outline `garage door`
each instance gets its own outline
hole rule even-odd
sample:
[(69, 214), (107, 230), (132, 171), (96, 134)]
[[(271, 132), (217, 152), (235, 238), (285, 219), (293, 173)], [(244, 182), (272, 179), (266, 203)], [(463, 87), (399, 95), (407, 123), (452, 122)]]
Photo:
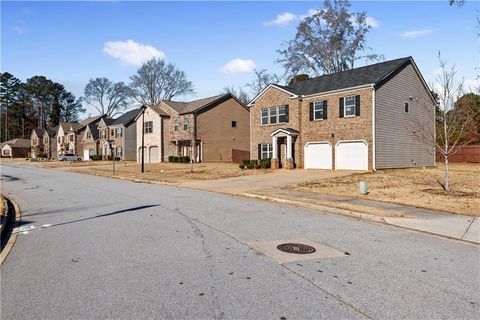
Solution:
[(84, 153), (83, 158), (84, 161), (89, 161), (90, 159), (90, 153), (89, 149), (84, 149)]
[(154, 147), (150, 147), (149, 152), (149, 162), (152, 163), (158, 163), (159, 161), (159, 148), (155, 146)]
[(316, 142), (312, 143), (307, 143), (305, 147), (305, 153), (304, 151), (305, 159), (304, 165), (305, 169), (332, 169), (332, 149), (331, 145), (327, 142)]
[(368, 170), (368, 148), (367, 144), (363, 141), (339, 141), (336, 146), (335, 151), (335, 168), (339, 170), (341, 169), (346, 170)]

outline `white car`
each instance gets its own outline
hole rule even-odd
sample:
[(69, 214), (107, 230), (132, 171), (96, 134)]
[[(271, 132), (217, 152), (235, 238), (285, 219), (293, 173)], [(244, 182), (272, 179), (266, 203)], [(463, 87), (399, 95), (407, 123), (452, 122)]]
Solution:
[(60, 155), (58, 157), (59, 162), (60, 161), (80, 161), (84, 160), (80, 156), (69, 153), (64, 154)]

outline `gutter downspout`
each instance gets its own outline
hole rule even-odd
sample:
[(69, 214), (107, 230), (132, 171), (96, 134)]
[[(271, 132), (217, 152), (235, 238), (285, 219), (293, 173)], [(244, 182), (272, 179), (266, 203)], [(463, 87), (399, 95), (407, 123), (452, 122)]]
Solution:
[(373, 171), (376, 171), (376, 143), (375, 138), (376, 134), (375, 117), (375, 87), (373, 83), (372, 88), (372, 167)]

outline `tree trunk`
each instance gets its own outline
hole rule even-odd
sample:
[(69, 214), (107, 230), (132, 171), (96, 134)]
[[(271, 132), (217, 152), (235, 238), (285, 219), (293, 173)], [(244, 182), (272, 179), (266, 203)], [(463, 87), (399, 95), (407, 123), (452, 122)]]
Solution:
[(449, 192), (449, 181), (448, 172), (449, 174), (448, 169), (448, 157), (445, 157), (445, 181), (444, 188), (446, 192)]

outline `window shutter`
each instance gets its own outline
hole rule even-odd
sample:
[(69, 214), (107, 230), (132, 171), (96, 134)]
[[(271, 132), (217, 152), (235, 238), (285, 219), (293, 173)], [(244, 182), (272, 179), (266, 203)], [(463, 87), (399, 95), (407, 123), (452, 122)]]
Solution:
[(260, 144), (258, 144), (258, 159), (261, 159), (262, 145)]
[(343, 97), (339, 99), (339, 117), (342, 118), (344, 117), (344, 99)]
[(356, 116), (360, 116), (360, 95), (356, 95), (355, 98), (355, 114)]
[(285, 105), (285, 120), (286, 118), (285, 122), (288, 123), (289, 121), (289, 105)]
[(314, 113), (313, 107), (313, 103), (312, 101), (309, 105), (309, 120), (312, 121), (314, 120), (314, 116), (313, 111)]
[(326, 120), (327, 118), (327, 100), (324, 100), (323, 103), (323, 119)]

